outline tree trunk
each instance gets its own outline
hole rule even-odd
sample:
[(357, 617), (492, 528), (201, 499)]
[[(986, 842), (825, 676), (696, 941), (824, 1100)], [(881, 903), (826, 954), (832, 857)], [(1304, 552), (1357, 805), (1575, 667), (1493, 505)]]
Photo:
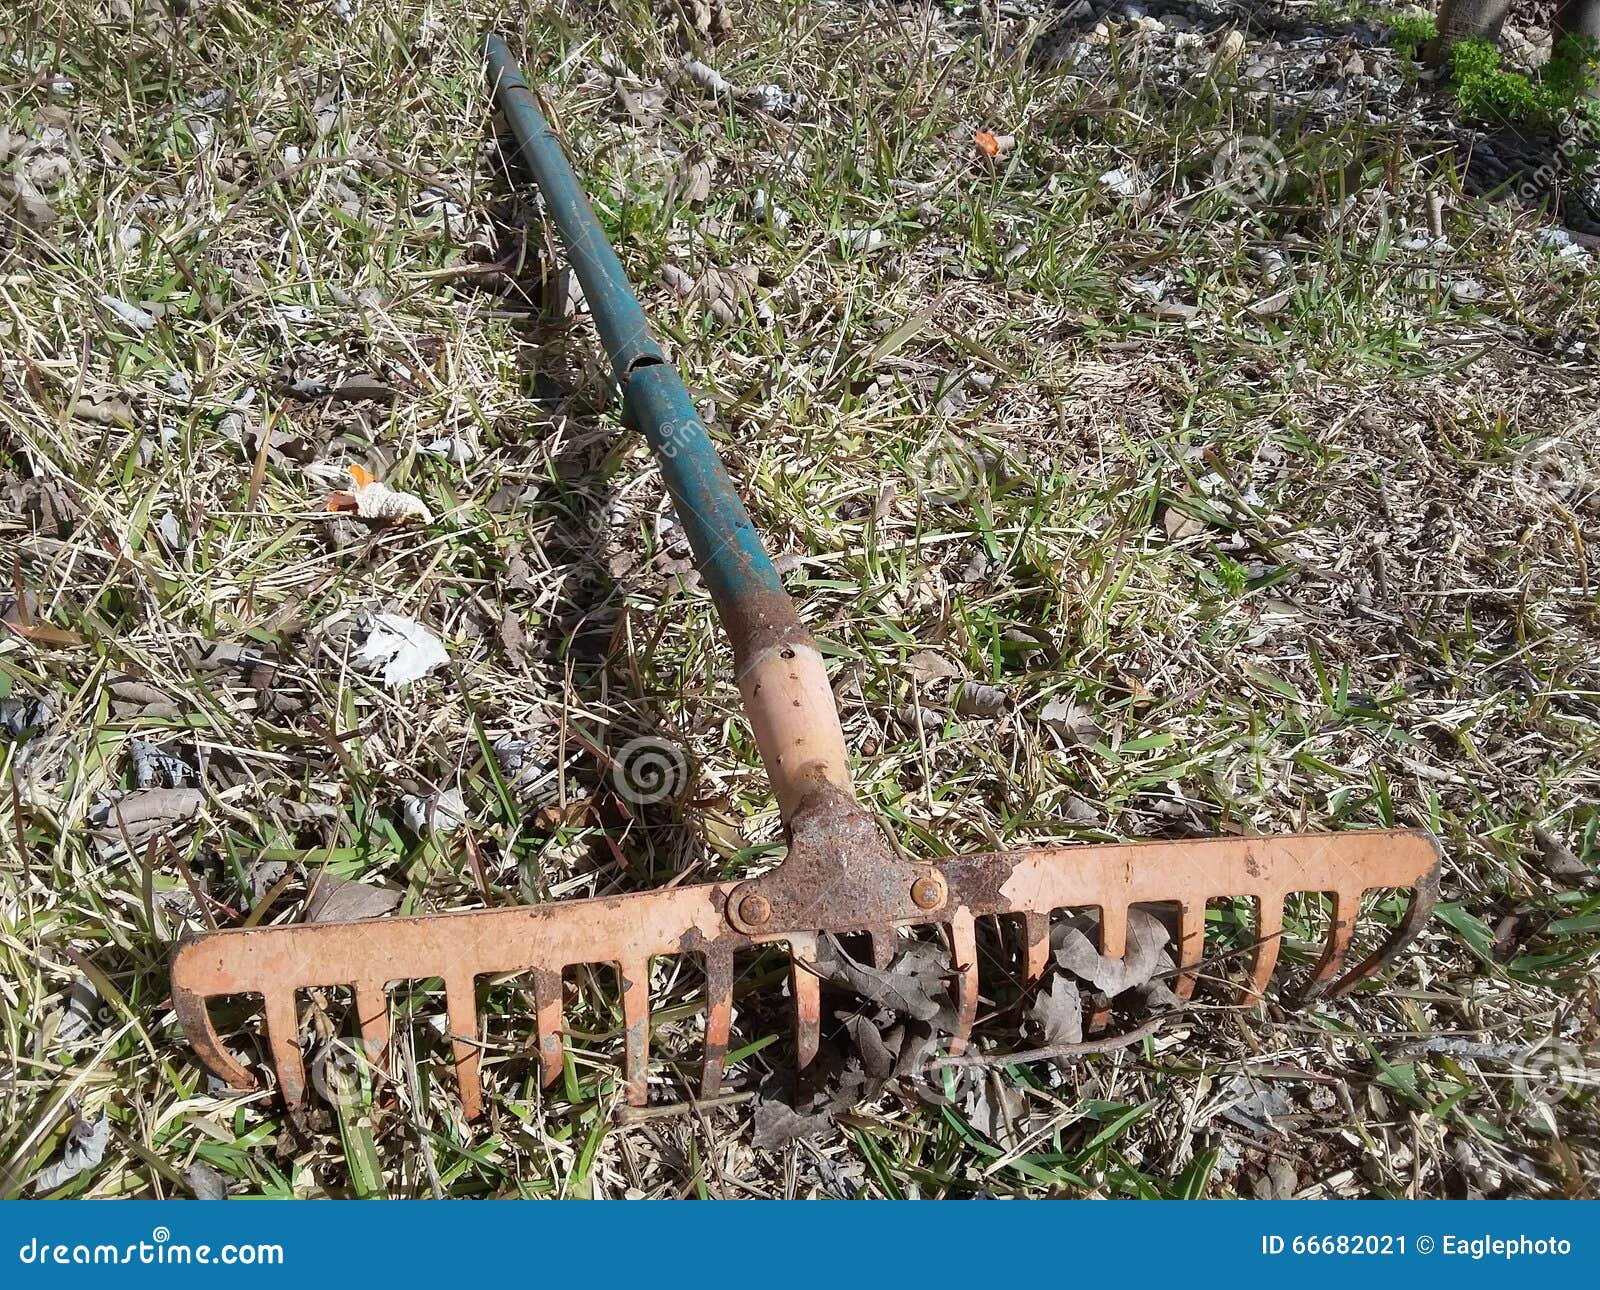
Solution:
[[(1510, 7), (1510, 0), (1441, 0), (1437, 23), (1438, 35), (1427, 48), (1427, 59), (1436, 65), (1445, 63), (1451, 45), (1462, 39), (1476, 36), (1497, 43)], [(1567, 5), (1594, 8), (1593, 0), (1564, 0)]]
[(1557, 42), (1566, 34), (1585, 35), (1600, 42), (1600, 0), (1560, 0), (1553, 23), (1553, 35)]

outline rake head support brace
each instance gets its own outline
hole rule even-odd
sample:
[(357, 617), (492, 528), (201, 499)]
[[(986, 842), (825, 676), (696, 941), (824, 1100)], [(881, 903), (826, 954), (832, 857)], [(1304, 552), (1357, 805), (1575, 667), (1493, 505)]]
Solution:
[[(820, 934), (866, 932), (876, 962), (887, 964), (901, 928), (939, 926), (950, 947), (957, 1032), (948, 1046), (956, 1054), (968, 1043), (980, 1003), (976, 919), (997, 917), (1016, 929), (1023, 980), (1036, 983), (1049, 968), (1051, 911), (1097, 907), (1103, 955), (1124, 955), (1129, 908), (1153, 903), (1177, 908), (1177, 993), (1188, 996), (1203, 960), (1206, 901), (1227, 896), (1256, 900), (1256, 949), (1245, 998), (1259, 999), (1277, 962), (1285, 900), (1294, 891), (1332, 894), (1331, 931), (1306, 993), (1336, 994), (1373, 973), (1415, 935), (1437, 898), (1439, 850), (1425, 832), (1382, 831), (1038, 848), (916, 862), (894, 852), (853, 795), (846, 748), (822, 658), (776, 573), (679, 376), (666, 359), (538, 104), (504, 43), (491, 35), (485, 51), (496, 98), (561, 234), (623, 391), (624, 419), (649, 441), (733, 648), (738, 686), (788, 832), (788, 855), (778, 867), (749, 879), (542, 905), (357, 922), (240, 929), (207, 934), (180, 946), (172, 963), (172, 995), (182, 1026), (208, 1067), (235, 1088), (255, 1088), (258, 1080), (226, 1050), (209, 1016), (208, 999), (233, 994), (264, 995), (268, 1044), (284, 1098), (293, 1110), (307, 1098), (305, 1067), (297, 1037), (296, 991), (334, 985), (352, 986), (365, 1057), (378, 1065), (389, 1043), (387, 987), (403, 980), (442, 978), (464, 1111), (470, 1119), (482, 1111), (475, 983), (480, 976), (527, 972), (532, 978), (541, 1077), (549, 1085), (563, 1072), (562, 972), (575, 965), (609, 963), (618, 967), (625, 1032), (624, 1079), (629, 1102), (646, 1102), (652, 958), (699, 955), (706, 971), (706, 1018), (700, 1096), (718, 1093), (731, 1030), (734, 953), (773, 942), (789, 945), (798, 1064), (814, 1059), (821, 1036), (821, 983), (811, 964)], [(1414, 888), (1410, 911), (1380, 949), (1352, 968), (1346, 963), (1362, 894), (1373, 888)]]

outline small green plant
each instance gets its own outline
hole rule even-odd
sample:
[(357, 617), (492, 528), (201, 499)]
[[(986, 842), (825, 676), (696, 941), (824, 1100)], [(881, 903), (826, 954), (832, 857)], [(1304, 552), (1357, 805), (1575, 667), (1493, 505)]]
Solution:
[(1479, 38), (1462, 39), (1450, 48), (1450, 82), (1459, 111), (1465, 116), (1481, 120), (1553, 128), (1569, 115), (1578, 114), (1583, 120), (1600, 125), (1600, 107), (1591, 96), (1597, 84), (1597, 48), (1594, 40), (1573, 34), (1563, 38), (1537, 77), (1501, 69), (1499, 51), (1493, 42)]
[(1375, 11), (1375, 16), (1379, 17), (1389, 28), (1394, 49), (1403, 56), (1414, 61), (1418, 60), (1423, 47), (1437, 36), (1437, 26), (1433, 16), (1418, 14), (1384, 14)]

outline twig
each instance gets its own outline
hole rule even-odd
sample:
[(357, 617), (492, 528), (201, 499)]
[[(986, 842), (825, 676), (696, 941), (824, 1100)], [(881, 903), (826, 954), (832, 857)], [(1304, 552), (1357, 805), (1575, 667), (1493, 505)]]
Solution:
[(709, 1109), (725, 1109), (751, 1100), (756, 1096), (752, 1090), (727, 1094), (707, 1099), (689, 1099), (681, 1102), (649, 1107), (619, 1106), (614, 1113), (618, 1123), (632, 1124), (679, 1117)]
[(1008, 1053), (984, 1054), (970, 1054), (940, 1058), (930, 1064), (935, 1068), (950, 1067), (983, 1068), (1030, 1063), (1118, 1050), (1140, 1042), (1155, 1033), (1165, 1021), (1178, 1014), (1166, 1013), (1152, 1018), (1133, 1030), (1119, 1035), (1071, 1043), (1066, 1043)]

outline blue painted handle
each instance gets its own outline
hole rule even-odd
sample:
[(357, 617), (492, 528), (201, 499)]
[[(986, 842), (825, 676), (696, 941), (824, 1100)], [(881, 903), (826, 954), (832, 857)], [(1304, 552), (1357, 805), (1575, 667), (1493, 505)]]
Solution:
[(731, 639), (740, 667), (766, 649), (788, 643), (812, 644), (677, 372), (665, 359), (620, 262), (600, 226), (565, 155), (507, 46), (492, 34), (485, 41), (485, 55), (496, 100), (543, 195), (549, 216), (556, 223), (624, 395), (624, 418), (650, 442), (705, 582)]

